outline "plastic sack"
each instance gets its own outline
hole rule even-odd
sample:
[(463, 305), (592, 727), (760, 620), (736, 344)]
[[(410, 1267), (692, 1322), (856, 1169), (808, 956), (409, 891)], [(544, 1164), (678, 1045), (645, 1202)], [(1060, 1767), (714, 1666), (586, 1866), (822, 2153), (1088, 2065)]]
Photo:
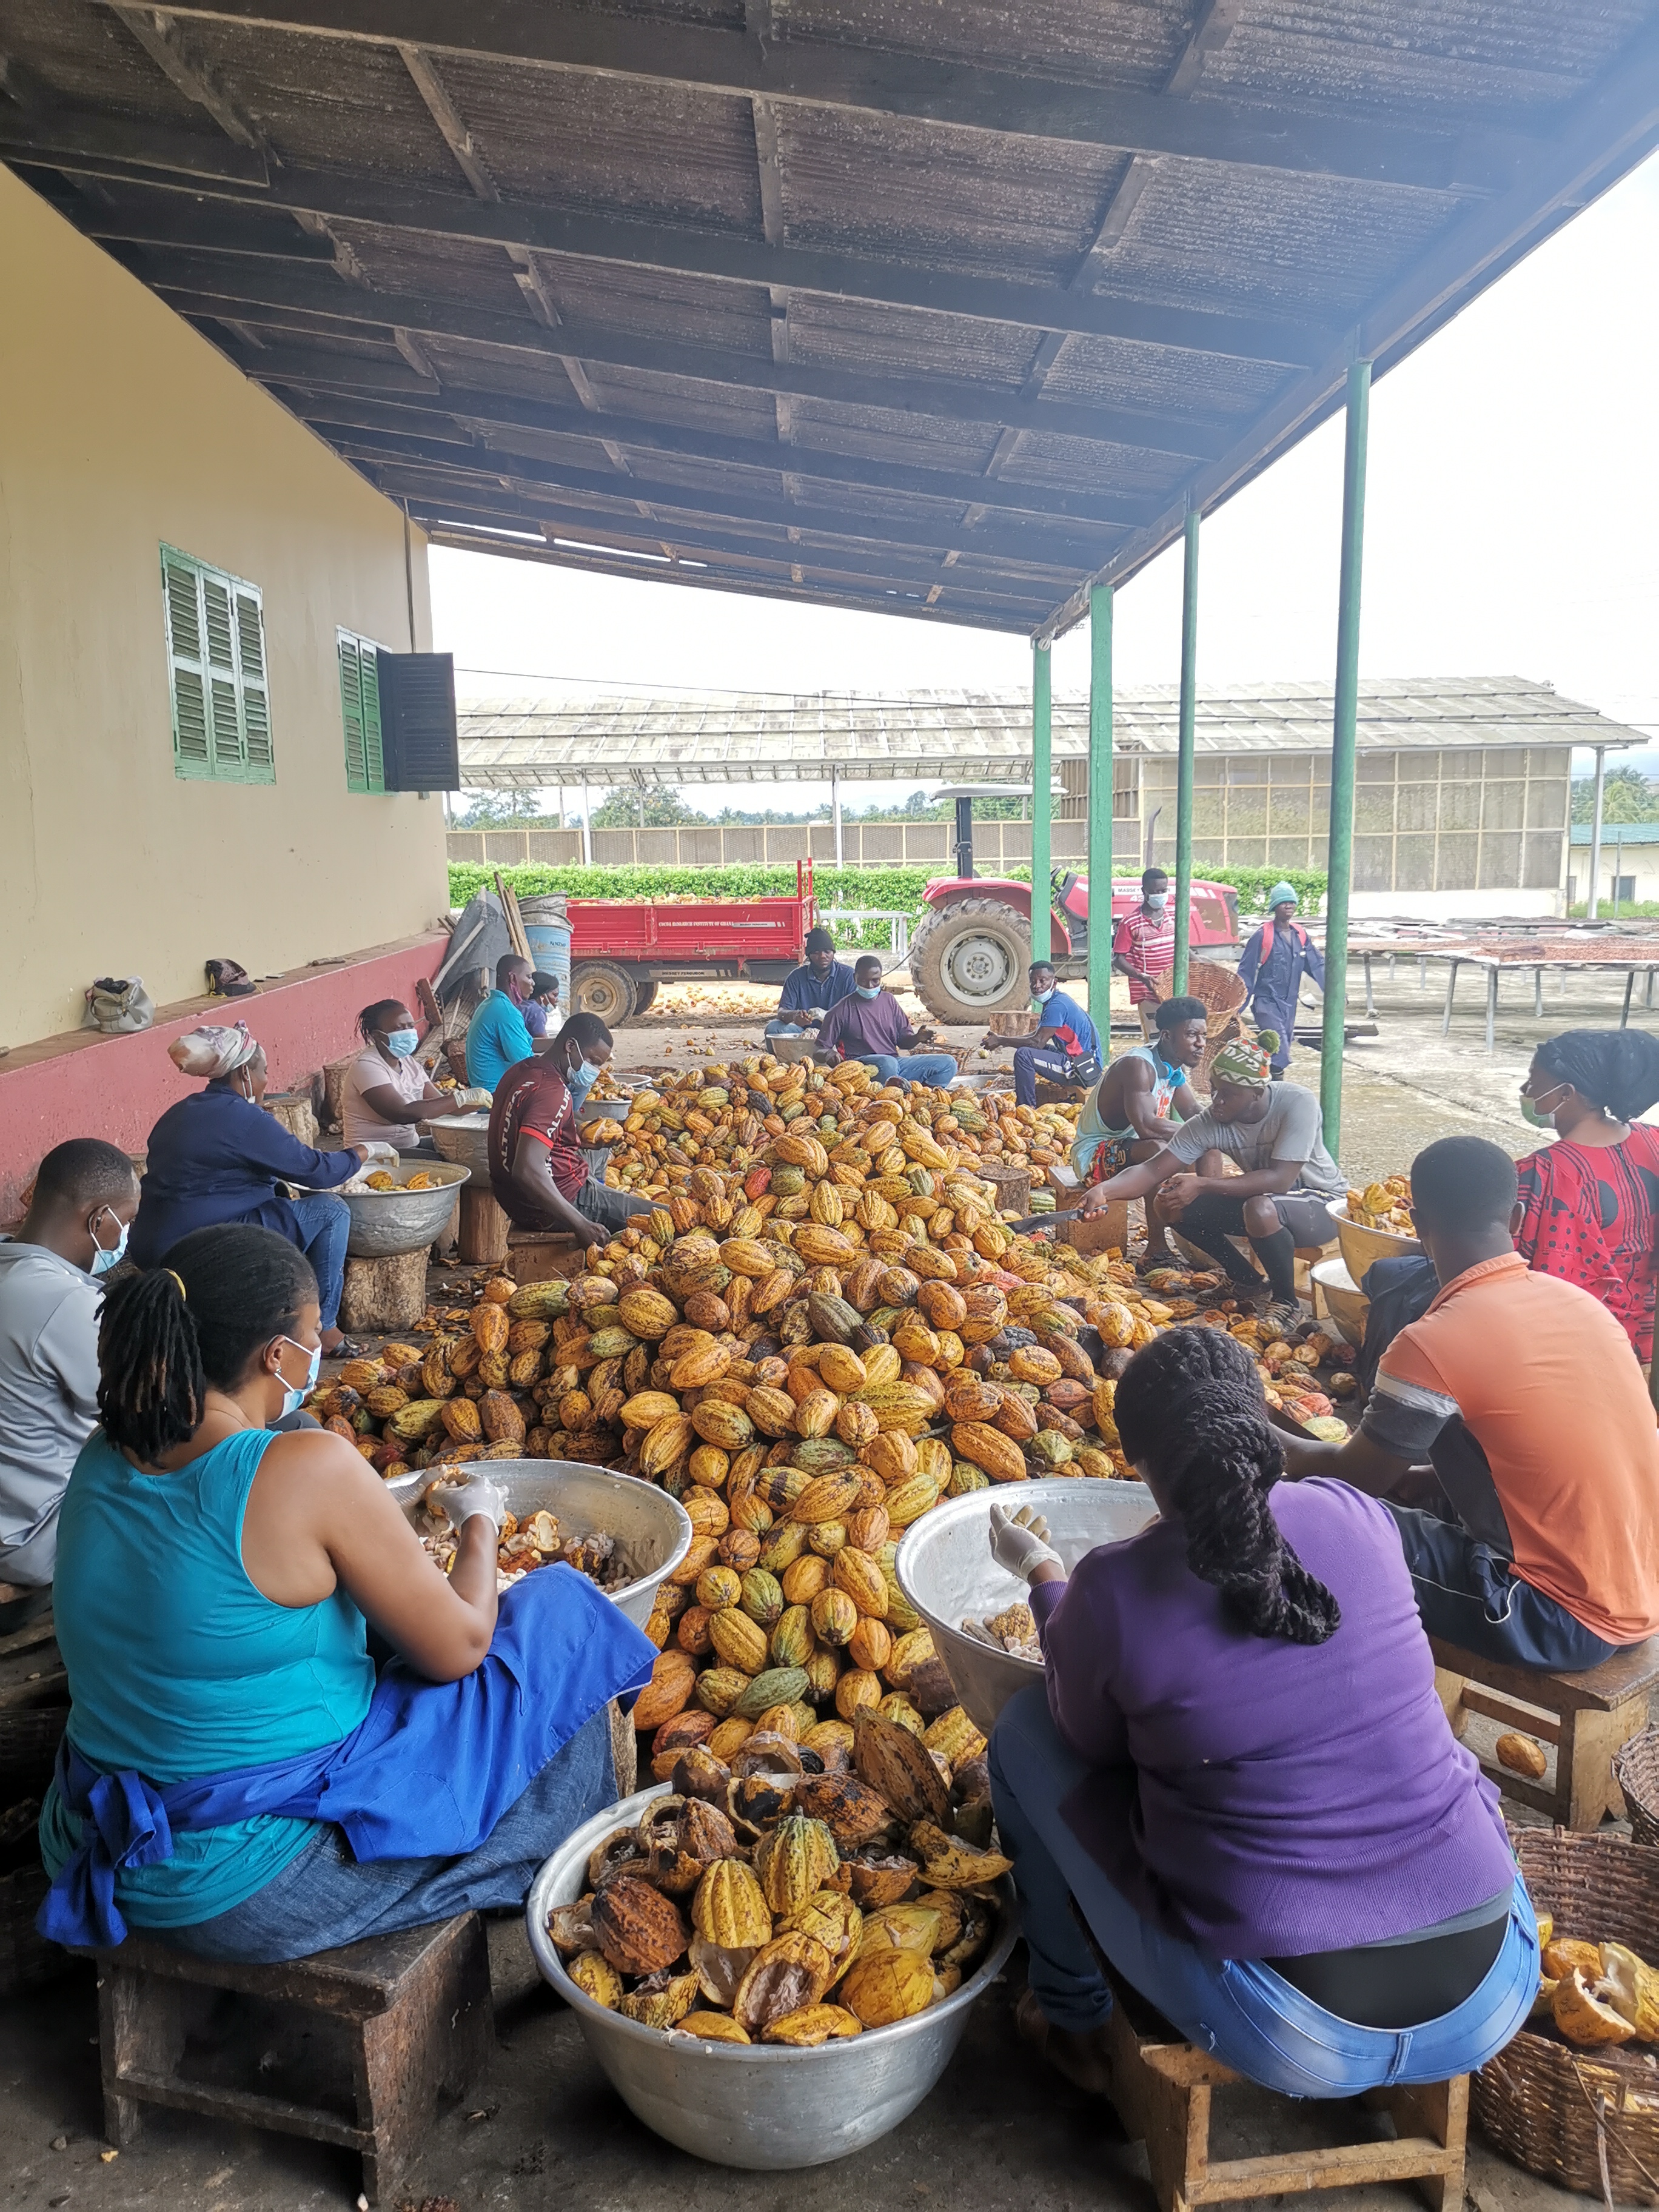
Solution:
[(140, 978), (136, 976), (131, 979), (99, 978), (85, 990), (86, 1008), (81, 1025), (111, 1035), (137, 1032), (153, 1025), (155, 1008)]

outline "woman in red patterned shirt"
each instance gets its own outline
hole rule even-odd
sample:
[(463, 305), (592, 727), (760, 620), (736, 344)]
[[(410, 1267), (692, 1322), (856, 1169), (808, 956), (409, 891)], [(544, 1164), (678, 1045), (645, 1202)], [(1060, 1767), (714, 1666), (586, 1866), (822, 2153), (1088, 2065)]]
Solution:
[(1655, 1240), (1659, 1212), (1659, 1128), (1633, 1125), (1659, 1098), (1659, 1040), (1637, 1030), (1567, 1031), (1537, 1048), (1522, 1094), (1522, 1112), (1530, 1122), (1555, 1129), (1557, 1141), (1517, 1163), (1523, 1218), (1515, 1245), (1531, 1267), (1588, 1289), (1620, 1321), (1644, 1366), (1652, 1359), (1656, 1287)]

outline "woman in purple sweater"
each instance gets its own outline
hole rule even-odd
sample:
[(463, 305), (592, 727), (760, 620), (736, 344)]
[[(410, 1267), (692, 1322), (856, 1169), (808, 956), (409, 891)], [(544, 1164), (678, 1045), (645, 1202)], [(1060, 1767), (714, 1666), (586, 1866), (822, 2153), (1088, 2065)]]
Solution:
[(1124, 1452), (1152, 1492), (1161, 1517), (1136, 1537), (1091, 1552), (1067, 1580), (1041, 1522), (1027, 1527), (994, 1508), (991, 1545), (1000, 1563), (1027, 1577), (1045, 1651), (1047, 1687), (1023, 1692), (1002, 1712), (989, 1756), (1000, 1834), (1014, 1863), (1030, 1963), (1018, 2024), (1068, 2077), (1091, 2089), (1107, 2087), (1101, 2028), (1111, 1991), (1071, 1916), (1073, 1897), (1113, 1967), (1192, 2040), (1256, 2082), (1293, 2094), (1336, 2098), (1391, 2082), (1439, 2081), (1485, 2063), (1524, 2021), (1538, 1984), (1537, 1926), (1490, 1785), (1448, 1729), (1394, 1520), (1373, 1500), (1333, 1480), (1288, 1483), (1252, 1359), (1224, 1332), (1197, 1328), (1170, 1331), (1139, 1353), (1120, 1382), (1115, 1410)]

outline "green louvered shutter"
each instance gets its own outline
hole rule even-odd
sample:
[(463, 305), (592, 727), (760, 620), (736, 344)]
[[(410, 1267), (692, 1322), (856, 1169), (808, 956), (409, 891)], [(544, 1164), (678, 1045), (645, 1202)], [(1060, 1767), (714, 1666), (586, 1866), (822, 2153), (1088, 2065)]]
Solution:
[(275, 774), (263, 632), (262, 606), (258, 594), (246, 586), (238, 586), (234, 593), (239, 687), (242, 714), (243, 759), (248, 781), (275, 781)]
[(379, 648), (373, 641), (341, 630), (337, 633), (348, 788), (353, 792), (380, 793), (385, 791), (378, 669)]
[(206, 777), (213, 774), (203, 658), (199, 569), (163, 548), (162, 565), (176, 774), (185, 777)]
[(361, 696), (361, 657), (356, 638), (343, 630), (337, 635), (348, 790), (362, 793), (368, 789)]
[(181, 777), (270, 783), (276, 780), (260, 595), (257, 587), (222, 574), (165, 544), (161, 549), (176, 774)]

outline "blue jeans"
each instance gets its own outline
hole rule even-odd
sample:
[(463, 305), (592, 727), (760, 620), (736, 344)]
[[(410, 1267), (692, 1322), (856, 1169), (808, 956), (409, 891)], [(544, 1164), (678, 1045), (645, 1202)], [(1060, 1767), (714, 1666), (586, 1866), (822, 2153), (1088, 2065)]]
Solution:
[(1098, 1081), (1103, 1070), (1097, 1055), (1071, 1056), (1057, 1048), (1018, 1046), (1012, 1054), (1016, 1103), (1030, 1106), (1036, 1104), (1036, 1078), (1087, 1090)]
[(1483, 1656), (1514, 1665), (1566, 1671), (1584, 1671), (1602, 1663), (1618, 1650), (1579, 1621), (1559, 1602), (1514, 1575), (1506, 1559), (1462, 1527), (1385, 1498), (1382, 1500), (1396, 1521), (1425, 1631)]
[(1291, 2095), (1337, 2099), (1389, 2084), (1437, 2081), (1479, 2067), (1504, 2046), (1526, 2018), (1536, 1990), (1539, 1968), (1535, 1917), (1518, 1873), (1508, 1929), (1495, 1962), (1474, 1993), (1450, 2013), (1408, 2030), (1383, 2030), (1358, 2026), (1327, 2011), (1261, 1961), (1215, 1960), (1145, 1920), (1111, 1884), (1061, 1818), (1060, 1806), (1089, 1771), (1058, 1736), (1042, 1687), (1032, 1686), (1005, 1706), (992, 1739), (989, 1758), (996, 1819), (1003, 1847), (1012, 1858), (1030, 1960), (1028, 1980), (1045, 2016), (1055, 2027), (1085, 2033), (1101, 2024), (1111, 2010), (1111, 1992), (1072, 1917), (1073, 1897), (1114, 1967), (1188, 2039), (1255, 2083)]
[(882, 1082), (920, 1082), (933, 1087), (944, 1087), (954, 1080), (960, 1071), (954, 1057), (941, 1054), (927, 1054), (905, 1057), (878, 1054), (854, 1055), (873, 1069)]
[(321, 1328), (325, 1331), (337, 1326), (350, 1223), (349, 1210), (343, 1200), (325, 1194), (309, 1194), (294, 1198), (290, 1202), (299, 1226), (301, 1245), (315, 1273), (319, 1283)]
[(166, 1942), (204, 1958), (264, 1963), (300, 1958), (365, 1938), (430, 1923), (467, 1910), (522, 1906), (537, 1871), (558, 1843), (616, 1798), (608, 1710), (595, 1714), (543, 1769), (480, 1847), (461, 1856), (356, 1862), (339, 1827), (325, 1823), (298, 1856), (261, 1890), (229, 1911), (194, 1925), (167, 1930)]

